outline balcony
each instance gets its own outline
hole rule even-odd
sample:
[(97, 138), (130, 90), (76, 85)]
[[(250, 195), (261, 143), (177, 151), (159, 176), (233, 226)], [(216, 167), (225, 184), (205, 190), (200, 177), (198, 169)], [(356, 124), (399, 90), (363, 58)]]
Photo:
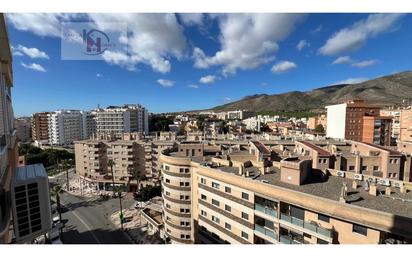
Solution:
[(256, 211), (270, 216), (276, 218), (278, 218), (277, 210), (258, 204), (255, 204), (255, 209)]
[(281, 213), (280, 218), (282, 219), (281, 220), (294, 225), (315, 233), (324, 237), (330, 240), (331, 239), (333, 238), (333, 231), (334, 230), (330, 229), (323, 228), (314, 223), (312, 223), (306, 222), (297, 218)]
[(262, 226), (255, 224), (255, 231), (259, 233), (257, 234), (262, 234), (267, 236), (277, 241), (278, 241), (278, 235), (272, 230), (266, 228)]
[(301, 242), (293, 239), (293, 238), (286, 236), (282, 235), (281, 234), (280, 239), (279, 241), (284, 244), (304, 244)]

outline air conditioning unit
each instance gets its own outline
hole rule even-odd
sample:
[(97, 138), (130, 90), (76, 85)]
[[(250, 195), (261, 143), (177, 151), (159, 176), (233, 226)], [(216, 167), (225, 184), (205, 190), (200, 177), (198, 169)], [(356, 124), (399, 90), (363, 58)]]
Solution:
[(363, 175), (361, 174), (355, 174), (354, 177), (355, 180), (359, 180), (362, 181), (363, 179)]
[(21, 243), (30, 242), (38, 236), (48, 233), (52, 228), (51, 209), (49, 187), (49, 182), (47, 173), (42, 164), (21, 166), (16, 169), (12, 183), (12, 200), (13, 224), (16, 242)]
[(370, 183), (376, 183), (377, 182), (377, 178), (371, 177), (366, 180)]
[(378, 184), (386, 186), (390, 186), (390, 181), (386, 179), (380, 179), (378, 182)]
[(391, 181), (391, 184), (395, 187), (400, 188), (405, 184), (401, 181)]
[(345, 172), (341, 171), (337, 171), (336, 174), (337, 176), (341, 177), (345, 177)]

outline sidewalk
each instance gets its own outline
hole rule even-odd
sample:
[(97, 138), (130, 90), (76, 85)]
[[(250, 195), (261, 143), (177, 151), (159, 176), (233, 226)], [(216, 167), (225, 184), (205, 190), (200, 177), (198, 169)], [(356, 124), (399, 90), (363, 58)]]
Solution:
[[(132, 240), (137, 244), (161, 244), (162, 240), (155, 236), (151, 236), (146, 234), (147, 228), (147, 224), (143, 224), (140, 215), (140, 211), (134, 208), (129, 208), (123, 210), (124, 217), (127, 222), (123, 223), (124, 232), (129, 235)], [(119, 215), (120, 211), (117, 211), (110, 216), (111, 221), (116, 227), (120, 228), (120, 220)]]

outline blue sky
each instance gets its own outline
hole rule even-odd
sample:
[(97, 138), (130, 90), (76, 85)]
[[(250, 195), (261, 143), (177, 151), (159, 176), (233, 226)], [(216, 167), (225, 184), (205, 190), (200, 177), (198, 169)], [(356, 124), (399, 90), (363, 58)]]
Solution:
[[(228, 102), (238, 100), (247, 95), (264, 93), (271, 94), (297, 90), (302, 91), (346, 81), (352, 83), (411, 69), (412, 20), (410, 15), (388, 14), (309, 14), (305, 15), (289, 14), (155, 14), (151, 15), (139, 14), (95, 14), (91, 15), (61, 14), (7, 14), (9, 33), (14, 55), (13, 60), (14, 75), (13, 102), (16, 116), (29, 115), (34, 112), (61, 109), (75, 109), (88, 110), (96, 107), (128, 103), (141, 103), (154, 113), (208, 108)], [(64, 21), (87, 21), (94, 22), (99, 29), (106, 22), (124, 22), (131, 32), (127, 42), (129, 53), (111, 51), (105, 53), (101, 61), (61, 60), (60, 24)]]

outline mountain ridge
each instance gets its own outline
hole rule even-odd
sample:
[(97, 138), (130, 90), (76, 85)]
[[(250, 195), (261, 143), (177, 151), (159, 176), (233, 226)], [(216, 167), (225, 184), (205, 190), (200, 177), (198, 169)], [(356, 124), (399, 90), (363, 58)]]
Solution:
[(222, 105), (216, 106), (207, 110), (220, 111), (228, 111), (242, 109), (252, 110), (257, 112), (266, 111), (300, 111), (313, 110), (322, 108), (326, 105), (339, 104), (351, 99), (362, 99), (367, 101), (372, 104), (380, 104), (385, 106), (402, 104), (404, 99), (408, 100), (412, 99), (412, 71), (406, 71), (381, 77), (355, 84), (347, 84), (331, 85), (317, 88), (307, 91), (292, 91), (279, 94), (257, 94), (246, 96), (239, 100)]

